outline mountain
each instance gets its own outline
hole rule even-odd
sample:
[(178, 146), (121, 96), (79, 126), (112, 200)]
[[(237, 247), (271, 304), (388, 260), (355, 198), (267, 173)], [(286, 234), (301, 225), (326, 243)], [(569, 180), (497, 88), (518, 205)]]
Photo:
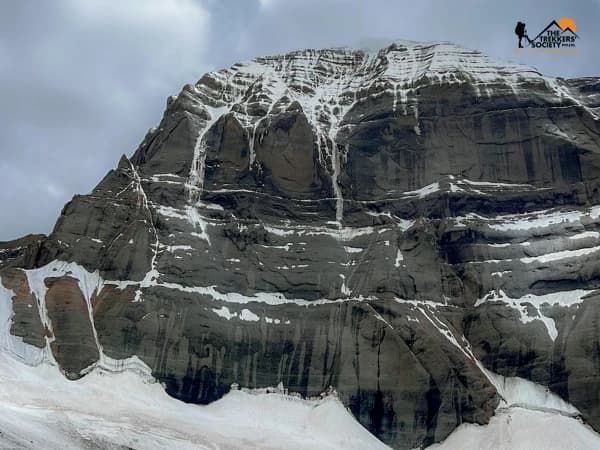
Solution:
[[(212, 403), (228, 393), (233, 382), (247, 389), (283, 385), (290, 391), (312, 398), (332, 387), (357, 420), (386, 444), (402, 450), (438, 443), (468, 423), (495, 425), (506, 405), (531, 406), (527, 412), (573, 416), (600, 431), (599, 291), (600, 285), (600, 78), (561, 79), (544, 76), (531, 67), (498, 61), (453, 44), (400, 41), (375, 52), (346, 49), (303, 50), (249, 61), (207, 75), (169, 99), (160, 125), (150, 130), (131, 158), (123, 157), (89, 195), (77, 195), (64, 208), (51, 234), (0, 244), (0, 303), (5, 305), (0, 328), (0, 348), (30, 366), (56, 364), (68, 379), (87, 378), (89, 373), (147, 366), (171, 396), (191, 403)], [(531, 404), (529, 396), (510, 403), (498, 377), (529, 383), (556, 396), (555, 400)]]
[(568, 27), (566, 28), (565, 28), (561, 34), (561, 35), (568, 34), (576, 38), (580, 37), (570, 28)]
[(551, 31), (561, 33), (563, 32), (563, 28), (554, 20), (549, 24), (533, 39), (531, 40), (533, 41), (537, 40), (540, 36), (545, 35), (546, 31)]

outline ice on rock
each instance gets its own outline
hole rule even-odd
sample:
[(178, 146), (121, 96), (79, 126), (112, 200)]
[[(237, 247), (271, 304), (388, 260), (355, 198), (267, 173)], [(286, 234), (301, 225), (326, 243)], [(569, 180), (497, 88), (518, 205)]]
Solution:
[(577, 408), (562, 399), (557, 395), (551, 392), (549, 388), (519, 377), (506, 377), (484, 369), (488, 377), (496, 388), (502, 399), (497, 409), (509, 408), (513, 406), (549, 412), (556, 412), (561, 414), (575, 417), (580, 414)]
[[(558, 334), (554, 319), (544, 315), (541, 309), (543, 305), (551, 306), (556, 305), (568, 307), (582, 302), (586, 296), (594, 292), (593, 290), (576, 289), (578, 290), (563, 291), (555, 292), (543, 295), (528, 294), (519, 298), (510, 298), (502, 289), (495, 292), (491, 292), (476, 302), (474, 307), (477, 307), (488, 302), (502, 302), (519, 312), (521, 322), (525, 324), (535, 320), (541, 321), (547, 329), (549, 337), (554, 341), (557, 338)], [(528, 306), (533, 306), (537, 315), (533, 316), (529, 314)]]
[[(193, 88), (211, 119), (201, 120), (187, 185), (191, 204), (196, 205), (203, 187), (206, 150), (205, 134), (223, 114), (231, 112), (245, 128), (249, 137), (250, 171), (255, 160), (256, 130), (263, 121), (270, 119), (277, 104), (284, 108), (297, 101), (310, 123), (319, 152), (319, 160), (327, 169), (331, 177), (336, 203), (336, 222), (340, 228), (344, 213), (344, 201), (339, 183), (339, 178), (348, 148), (339, 139), (340, 130), (351, 125), (343, 125), (343, 119), (356, 103), (368, 100), (370, 88), (377, 82), (389, 87), (387, 94), (393, 97), (392, 111), (401, 110), (405, 116), (411, 111), (415, 119), (414, 132), (419, 136), (422, 132), (419, 120), (419, 107), (415, 90), (419, 83), (471, 83), (478, 92), (490, 92), (489, 86), (502, 83), (517, 93), (522, 83), (537, 82), (542, 84), (546, 81), (539, 72), (527, 66), (497, 61), (478, 52), (445, 42), (422, 43), (409, 41), (397, 41), (382, 50), (364, 52), (341, 48), (318, 50), (301, 50), (282, 55), (257, 58), (208, 75), (222, 88), (218, 91), (206, 83), (200, 82)], [(262, 113), (250, 113), (251, 103), (254, 111), (258, 108)], [(429, 186), (430, 191), (424, 191), (423, 195), (433, 192), (434, 186)], [(251, 95), (257, 88), (261, 95)]]
[(442, 442), (426, 448), (430, 450), (452, 450), (458, 448), (466, 450), (479, 450), (483, 449), (496, 450), (564, 449), (583, 450), (600, 447), (600, 436), (578, 419), (579, 412), (574, 406), (563, 400), (544, 386), (516, 377), (505, 377), (483, 369), (502, 399), (494, 416), (487, 425), (467, 424), (461, 425)]
[(403, 255), (400, 249), (398, 249), (397, 252), (396, 258), (394, 264), (395, 267), (397, 268), (401, 266), (402, 262), (404, 259)]
[(220, 307), (222, 308), (213, 308), (212, 311), (219, 316), (229, 320), (233, 317), (237, 317), (237, 313), (231, 313), (229, 309), (225, 306)]

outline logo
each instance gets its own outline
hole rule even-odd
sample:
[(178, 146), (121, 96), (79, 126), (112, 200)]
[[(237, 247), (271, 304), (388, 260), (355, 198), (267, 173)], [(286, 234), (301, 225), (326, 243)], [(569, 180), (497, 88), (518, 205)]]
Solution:
[(531, 52), (551, 52), (556, 53), (563, 52), (567, 53), (576, 51), (576, 41), (580, 37), (576, 34), (577, 28), (576, 24), (573, 19), (565, 17), (551, 22), (536, 36), (532, 39), (528, 35), (525, 23), (518, 21), (515, 29), (515, 33), (518, 38), (518, 49), (526, 49)]

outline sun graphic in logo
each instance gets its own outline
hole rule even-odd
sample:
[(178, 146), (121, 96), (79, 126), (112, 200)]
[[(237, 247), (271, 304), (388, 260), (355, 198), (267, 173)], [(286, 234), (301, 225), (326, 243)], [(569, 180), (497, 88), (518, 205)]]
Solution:
[(574, 20), (570, 18), (566, 17), (558, 20), (557, 23), (562, 29), (562, 30), (566, 30), (568, 27), (572, 32), (576, 32), (576, 24)]

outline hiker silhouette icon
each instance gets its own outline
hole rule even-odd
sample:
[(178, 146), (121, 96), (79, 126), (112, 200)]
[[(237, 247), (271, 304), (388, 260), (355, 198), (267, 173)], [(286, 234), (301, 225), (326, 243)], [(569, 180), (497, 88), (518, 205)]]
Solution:
[(530, 44), (532, 40), (528, 37), (525, 23), (518, 21), (516, 26), (515, 29), (515, 33), (518, 37), (518, 47), (520, 48), (524, 48), (522, 44), (522, 39), (525, 38), (527, 39), (527, 43)]

